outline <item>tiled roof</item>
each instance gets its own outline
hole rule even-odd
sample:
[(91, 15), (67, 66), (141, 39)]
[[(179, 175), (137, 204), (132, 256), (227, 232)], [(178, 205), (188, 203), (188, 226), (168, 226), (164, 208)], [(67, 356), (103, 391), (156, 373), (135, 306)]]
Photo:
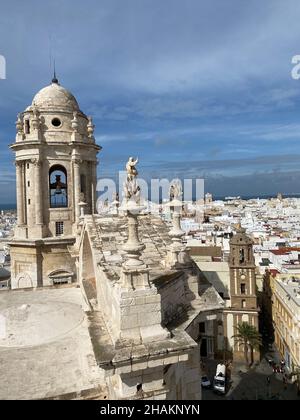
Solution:
[(289, 253), (293, 251), (300, 252), (300, 247), (282, 247), (282, 248), (274, 250), (271, 250), (269, 251), (275, 255), (284, 255)]

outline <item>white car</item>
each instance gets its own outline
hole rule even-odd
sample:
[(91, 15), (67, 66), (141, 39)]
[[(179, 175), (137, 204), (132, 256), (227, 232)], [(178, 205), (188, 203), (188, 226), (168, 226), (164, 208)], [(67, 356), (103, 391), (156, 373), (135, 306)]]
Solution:
[(204, 388), (209, 388), (211, 387), (211, 383), (207, 376), (202, 376), (201, 382), (201, 386)]

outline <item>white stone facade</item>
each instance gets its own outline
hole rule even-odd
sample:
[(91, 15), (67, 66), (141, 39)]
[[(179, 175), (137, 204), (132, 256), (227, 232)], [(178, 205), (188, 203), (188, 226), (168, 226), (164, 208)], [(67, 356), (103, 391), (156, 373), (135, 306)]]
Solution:
[[(67, 249), (75, 243), (80, 215), (79, 203), (84, 200), (86, 204), (86, 213), (94, 213), (96, 202), (96, 176), (97, 154), (100, 149), (95, 143), (93, 135), (93, 123), (80, 110), (76, 100), (73, 95), (61, 86), (54, 80), (51, 85), (41, 90), (34, 98), (31, 105), (18, 117), (16, 124), (17, 130), (16, 141), (11, 146), (16, 158), (17, 198), (17, 213), (18, 219), (14, 239), (11, 244), (12, 266), (12, 288), (41, 286), (50, 284), (62, 274), (62, 279), (69, 277), (74, 282), (77, 276), (75, 262)], [(61, 184), (57, 183), (56, 191), (52, 187), (55, 183), (56, 175), (60, 176)]]

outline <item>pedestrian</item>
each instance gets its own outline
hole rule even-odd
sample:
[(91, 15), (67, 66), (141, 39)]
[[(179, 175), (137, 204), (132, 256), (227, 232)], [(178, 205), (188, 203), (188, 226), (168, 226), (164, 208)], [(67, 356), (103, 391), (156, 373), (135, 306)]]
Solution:
[(270, 383), (270, 377), (268, 375), (267, 380), (267, 384), (269, 387)]

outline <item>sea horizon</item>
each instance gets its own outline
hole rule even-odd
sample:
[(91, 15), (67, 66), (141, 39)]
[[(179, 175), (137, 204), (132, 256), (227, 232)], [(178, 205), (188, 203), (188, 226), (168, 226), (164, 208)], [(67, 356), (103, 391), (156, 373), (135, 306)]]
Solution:
[[(242, 195), (237, 194), (237, 195), (216, 196), (213, 195), (213, 201), (217, 201), (219, 200), (224, 201), (226, 197), (241, 197), (239, 198), (245, 200), (258, 199), (267, 199), (276, 198), (278, 194), (274, 194), (260, 195), (261, 194), (255, 195)], [(16, 203), (5, 203), (1, 204), (0, 202), (0, 211), (16, 210)], [(288, 194), (286, 194), (282, 193), (283, 198), (298, 198), (300, 197), (300, 193)], [(193, 198), (193, 201), (195, 201), (195, 198)]]

